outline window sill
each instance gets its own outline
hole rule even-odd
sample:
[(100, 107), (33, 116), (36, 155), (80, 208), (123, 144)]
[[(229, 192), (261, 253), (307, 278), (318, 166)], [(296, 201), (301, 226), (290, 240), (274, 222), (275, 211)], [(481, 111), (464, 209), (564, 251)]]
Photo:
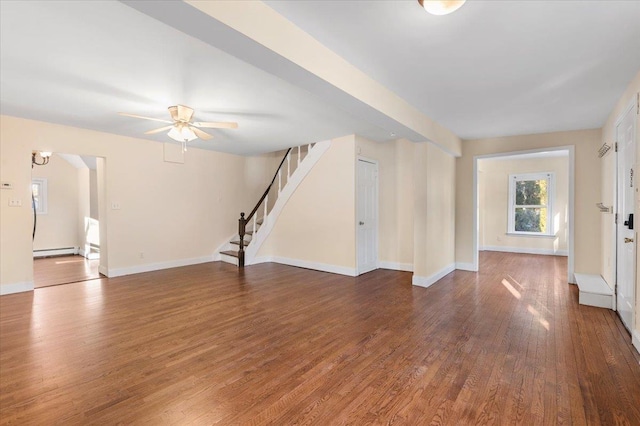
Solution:
[(505, 234), (509, 236), (522, 237), (545, 238), (556, 238), (557, 236), (558, 235), (552, 234), (540, 234), (534, 233), (514, 232), (508, 232)]

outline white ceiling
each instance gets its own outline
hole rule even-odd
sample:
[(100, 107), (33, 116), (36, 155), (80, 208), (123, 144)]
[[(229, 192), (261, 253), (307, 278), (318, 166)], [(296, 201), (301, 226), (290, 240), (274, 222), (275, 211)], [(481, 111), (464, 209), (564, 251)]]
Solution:
[[(266, 152), (351, 133), (382, 141), (391, 139), (390, 132), (417, 141), (421, 136), (296, 66), (182, 2), (126, 0), (122, 2), (0, 1), (0, 105), (1, 113), (165, 142), (171, 140), (165, 135), (142, 135), (159, 124), (116, 115), (120, 111), (167, 119), (166, 107), (179, 103), (194, 107), (199, 121), (238, 121), (238, 130), (214, 130), (215, 140), (190, 143), (203, 148), (242, 154)], [(640, 1), (554, 1), (470, 1), (455, 14), (435, 18), (421, 10), (415, 1), (342, 1), (267, 1), (269, 5), (343, 57), (463, 138), (472, 138), (600, 127), (625, 87), (640, 68)]]
[(267, 1), (268, 5), (347, 60), (395, 92), (424, 113), (466, 139), (601, 127), (621, 94), (640, 68), (640, 1), (492, 1), (470, 0), (454, 14), (435, 17), (423, 11), (415, 0), (397, 1)]
[(389, 131), (352, 117), (336, 107), (314, 97), (304, 90), (162, 23), (119, 2), (10, 2), (0, 1), (0, 105), (3, 114), (11, 115), (160, 141), (172, 141), (163, 133), (146, 137), (145, 131), (160, 127), (162, 123), (117, 116), (119, 111), (160, 118), (169, 119), (167, 107), (180, 103), (194, 107), (198, 121), (238, 121), (239, 130), (211, 130), (215, 137), (212, 141), (195, 140), (189, 144), (197, 147), (242, 154), (267, 152), (357, 132), (375, 140), (390, 140)]

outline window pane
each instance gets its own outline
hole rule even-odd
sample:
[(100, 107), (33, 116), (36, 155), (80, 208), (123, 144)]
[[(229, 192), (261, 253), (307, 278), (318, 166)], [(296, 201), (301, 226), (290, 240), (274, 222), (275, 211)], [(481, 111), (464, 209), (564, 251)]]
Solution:
[(515, 231), (520, 232), (534, 232), (545, 233), (547, 230), (547, 208), (516, 208), (515, 217)]
[(38, 197), (39, 193), (40, 184), (35, 183), (33, 184), (32, 185), (32, 192), (34, 197)]
[(547, 179), (541, 180), (522, 180), (516, 181), (516, 205), (547, 205)]

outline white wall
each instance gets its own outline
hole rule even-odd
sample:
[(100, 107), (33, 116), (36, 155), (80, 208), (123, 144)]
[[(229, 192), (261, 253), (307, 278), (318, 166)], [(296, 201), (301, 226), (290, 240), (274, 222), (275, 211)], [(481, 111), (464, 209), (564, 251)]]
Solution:
[[(98, 189), (104, 187), (105, 204), (100, 213), (100, 220), (106, 240), (101, 242), (101, 265), (107, 268), (110, 275), (153, 269), (179, 264), (211, 260), (217, 247), (237, 231), (238, 213), (255, 203), (256, 195), (265, 189), (266, 184), (244, 178), (248, 161), (244, 157), (191, 148), (186, 152), (184, 164), (163, 162), (163, 144), (150, 140), (133, 138), (59, 125), (5, 116), (0, 116), (0, 180), (13, 183), (14, 189), (0, 191), (0, 292), (5, 293), (33, 288), (30, 193), (31, 171), (31, 150), (39, 150), (105, 157), (98, 161)], [(21, 199), (22, 207), (8, 207), (9, 198)], [(114, 202), (122, 207), (117, 210), (110, 209)]]
[[(561, 157), (530, 159), (486, 159), (478, 161), (479, 182), (479, 240), (480, 248), (488, 250), (526, 252), (544, 254), (555, 254), (566, 255), (568, 248), (568, 216), (569, 158)], [(555, 176), (555, 196), (553, 200), (553, 215), (551, 219), (554, 223), (554, 237), (530, 236), (520, 235), (516, 236), (507, 234), (508, 226), (509, 192), (509, 175), (523, 173), (537, 173), (540, 172), (553, 172)]]

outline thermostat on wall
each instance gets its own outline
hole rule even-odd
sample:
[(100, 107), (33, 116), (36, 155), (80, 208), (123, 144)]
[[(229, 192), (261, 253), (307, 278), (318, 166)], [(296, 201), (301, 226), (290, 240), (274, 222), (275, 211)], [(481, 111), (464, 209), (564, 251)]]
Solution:
[(2, 182), (1, 184), (0, 182), (0, 187), (3, 189), (13, 189), (13, 184), (10, 182)]

